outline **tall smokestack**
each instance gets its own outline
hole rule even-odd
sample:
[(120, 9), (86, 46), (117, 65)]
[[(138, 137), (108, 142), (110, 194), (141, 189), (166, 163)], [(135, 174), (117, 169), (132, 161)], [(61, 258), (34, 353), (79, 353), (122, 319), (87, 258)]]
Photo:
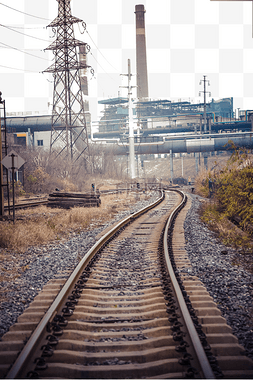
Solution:
[[(83, 95), (88, 95), (88, 87), (87, 74), (87, 70), (86, 68), (84, 69), (80, 69), (81, 88)], [(87, 55), (86, 51), (86, 47), (85, 45), (81, 45), (80, 47), (79, 45), (79, 59), (80, 63), (82, 63), (86, 65), (87, 61), (86, 56)]]
[(144, 5), (135, 5), (136, 23), (136, 54), (137, 76), (137, 98), (148, 98), (148, 83), (147, 70), (146, 49), (145, 26), (145, 12)]

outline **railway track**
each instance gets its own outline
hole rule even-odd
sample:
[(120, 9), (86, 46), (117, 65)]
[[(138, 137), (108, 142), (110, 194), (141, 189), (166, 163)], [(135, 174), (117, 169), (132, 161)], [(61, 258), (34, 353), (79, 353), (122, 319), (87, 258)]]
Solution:
[(126, 218), (100, 239), (81, 261), (75, 270), (67, 280), (59, 277), (48, 283), (25, 312), (3, 337), (0, 343), (0, 373), (2, 377), (15, 378), (169, 378), (253, 378), (253, 362), (243, 355), (243, 351), (220, 312), (200, 281), (187, 273), (190, 263), (184, 248), (183, 220), (187, 210), (186, 197), (178, 191), (168, 191), (148, 210), (143, 210)]
[[(43, 198), (36, 199), (32, 198), (28, 200), (23, 200), (20, 202), (15, 204), (15, 210), (37, 207), (43, 205), (47, 205), (49, 202), (48, 197), (41, 197)], [(102, 195), (108, 195), (117, 193), (119, 194), (123, 192), (131, 192), (132, 190), (130, 187), (128, 188), (121, 188), (106, 190), (101, 190), (98, 192)], [(147, 190), (147, 188), (155, 190), (157, 189), (157, 184), (147, 184), (149, 185), (145, 185), (145, 190)], [(8, 205), (10, 206), (4, 205), (4, 210), (5, 212), (14, 210), (13, 209), (13, 204)]]
[[(36, 199), (32, 199), (28, 201), (23, 201), (19, 203), (15, 204), (15, 210), (19, 210), (23, 209), (32, 208), (44, 205), (47, 205), (49, 201), (48, 202), (48, 197), (45, 198), (45, 197), (38, 200)], [(122, 189), (118, 190), (102, 190), (100, 193), (104, 195), (111, 194), (119, 193), (125, 191), (131, 191), (126, 189), (125, 189)], [(10, 206), (5, 205), (4, 208), (4, 212), (11, 211), (12, 213), (13, 209), (13, 205), (11, 203)]]
[[(15, 204), (15, 210), (19, 210), (29, 208), (37, 207), (43, 205), (47, 205), (49, 201), (48, 202), (48, 197), (41, 197), (43, 198), (35, 199), (23, 200), (20, 202)], [(102, 195), (107, 195), (111, 194), (120, 193), (127, 191), (131, 191), (131, 189), (123, 188), (119, 188), (121, 189), (101, 190), (100, 193)], [(4, 208), (4, 210), (5, 212), (14, 210), (13, 209), (13, 204), (10, 204), (10, 206), (5, 205)]]
[[(47, 198), (43, 198), (39, 200), (24, 201), (17, 204), (15, 204), (15, 210), (24, 209), (33, 207), (37, 207), (43, 205), (47, 205), (48, 201), (48, 199)], [(11, 203), (10, 207), (8, 206), (4, 206), (4, 211), (11, 211), (13, 210), (13, 206)]]

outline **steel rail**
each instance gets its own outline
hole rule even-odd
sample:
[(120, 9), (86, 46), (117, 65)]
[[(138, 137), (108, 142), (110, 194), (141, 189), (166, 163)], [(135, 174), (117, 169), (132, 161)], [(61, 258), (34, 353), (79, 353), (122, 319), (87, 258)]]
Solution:
[(182, 314), (184, 320), (193, 345), (194, 349), (199, 361), (203, 374), (206, 379), (214, 379), (216, 378), (212, 370), (198, 335), (187, 307), (179, 285), (177, 280), (169, 257), (168, 242), (168, 232), (171, 227), (174, 220), (179, 210), (183, 207), (186, 202), (186, 195), (182, 192), (178, 190), (174, 190), (181, 194), (182, 198), (183, 198), (179, 206), (177, 206), (170, 215), (166, 224), (163, 241), (164, 245), (164, 250), (165, 258), (170, 277)]
[[(42, 200), (44, 199), (36, 201), (20, 203), (15, 204), (15, 209), (23, 209), (31, 207), (36, 207), (42, 205), (47, 205), (48, 203), (48, 199)], [(124, 188), (118, 188), (120, 189), (101, 190), (100, 189), (100, 194), (103, 195), (108, 195), (122, 192), (126, 191), (131, 192), (136, 191), (136, 190)], [(13, 205), (9, 205), (11, 206), (4, 206), (4, 211), (12, 210), (13, 209)], [(154, 189), (157, 190), (161, 190), (159, 189)]]
[[(23, 209), (31, 207), (36, 207), (42, 205), (47, 205), (48, 203), (48, 199), (44, 199), (46, 200), (41, 200), (29, 202), (19, 203), (15, 204), (15, 209)], [(131, 189), (125, 189), (118, 188), (120, 189), (102, 190), (101, 189), (100, 194), (103, 195), (108, 195), (118, 193), (125, 191), (134, 191)], [(4, 206), (4, 211), (12, 210), (13, 209), (13, 205), (9, 205), (11, 206)]]
[[(22, 203), (15, 204), (15, 209), (22, 209), (32, 207), (36, 207), (42, 205), (46, 205), (48, 202), (48, 200), (42, 200), (40, 201), (36, 201), (32, 202)], [(10, 207), (9, 206), (4, 206), (4, 211), (8, 211), (9, 209), (9, 207), (11, 211), (13, 209), (13, 205), (10, 205)]]
[(21, 352), (5, 378), (9, 379), (20, 378), (24, 367), (31, 359), (38, 344), (42, 339), (42, 337), (47, 328), (48, 324), (51, 322), (55, 315), (61, 312), (61, 309), (68, 297), (69, 291), (74, 285), (78, 278), (81, 274), (85, 267), (99, 249), (103, 246), (105, 242), (124, 226), (142, 214), (155, 207), (162, 202), (165, 196), (163, 190), (160, 197), (156, 201), (151, 204), (132, 214), (121, 221), (102, 237), (94, 245), (86, 254), (74, 270), (66, 282), (56, 298), (43, 317), (29, 339), (24, 348)]

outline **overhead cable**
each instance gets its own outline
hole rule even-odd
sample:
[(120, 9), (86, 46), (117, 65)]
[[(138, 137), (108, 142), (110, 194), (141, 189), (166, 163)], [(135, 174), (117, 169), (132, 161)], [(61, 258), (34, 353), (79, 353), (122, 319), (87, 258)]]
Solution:
[(113, 77), (112, 78), (108, 72), (106, 72), (106, 71), (100, 64), (92, 53), (90, 51), (90, 53), (93, 57), (93, 58), (102, 69), (110, 78), (111, 79), (116, 83), (117, 83), (115, 79)]
[(50, 41), (37, 37), (26, 34), (13, 29), (13, 28), (7, 26), (2, 24), (0, 24), (0, 26), (8, 29), (13, 31), (14, 32), (21, 34), (25, 36), (39, 40), (48, 42), (49, 43)]
[(38, 71), (34, 71), (30, 70), (20, 69), (16, 68), (3, 65), (0, 65), (0, 67), (7, 68), (7, 69), (16, 70), (24, 72), (36, 73), (38, 74), (39, 72)]
[(11, 7), (5, 4), (1, 3), (0, 4), (0, 5), (4, 6), (8, 8), (23, 14), (36, 18), (48, 21), (50, 21), (49, 19), (37, 16), (30, 14), (27, 13)]
[(30, 55), (34, 57), (48, 61), (48, 59), (34, 55), (34, 54), (27, 52), (23, 50), (21, 50), (17, 48), (11, 46), (0, 41), (0, 44), (12, 49), (16, 50), (25, 54)]
[(8, 27), (14, 29), (30, 29), (34, 30), (38, 29), (42, 30), (43, 29), (47, 29), (47, 28), (46, 26), (36, 27), (19, 26), (14, 26), (6, 25)]
[(107, 62), (108, 63), (109, 63), (112, 68), (118, 72), (118, 71), (107, 59), (99, 49), (97, 45), (96, 45), (94, 41), (87, 30), (86, 28), (86, 31), (90, 38), (93, 43), (98, 51), (103, 57)]

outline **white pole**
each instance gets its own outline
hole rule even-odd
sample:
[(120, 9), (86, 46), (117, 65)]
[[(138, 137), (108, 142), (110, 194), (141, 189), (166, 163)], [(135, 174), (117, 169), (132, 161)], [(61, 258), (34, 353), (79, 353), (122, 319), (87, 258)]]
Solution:
[(131, 89), (132, 91), (131, 82), (131, 68), (130, 59), (128, 59), (128, 101), (129, 121), (129, 157), (130, 165), (129, 163), (130, 169), (130, 175), (132, 179), (135, 178), (135, 165), (134, 146), (134, 129), (133, 116), (132, 103), (131, 96), (132, 94)]
[(173, 153), (171, 148), (170, 151), (170, 169), (171, 181), (173, 185)]

